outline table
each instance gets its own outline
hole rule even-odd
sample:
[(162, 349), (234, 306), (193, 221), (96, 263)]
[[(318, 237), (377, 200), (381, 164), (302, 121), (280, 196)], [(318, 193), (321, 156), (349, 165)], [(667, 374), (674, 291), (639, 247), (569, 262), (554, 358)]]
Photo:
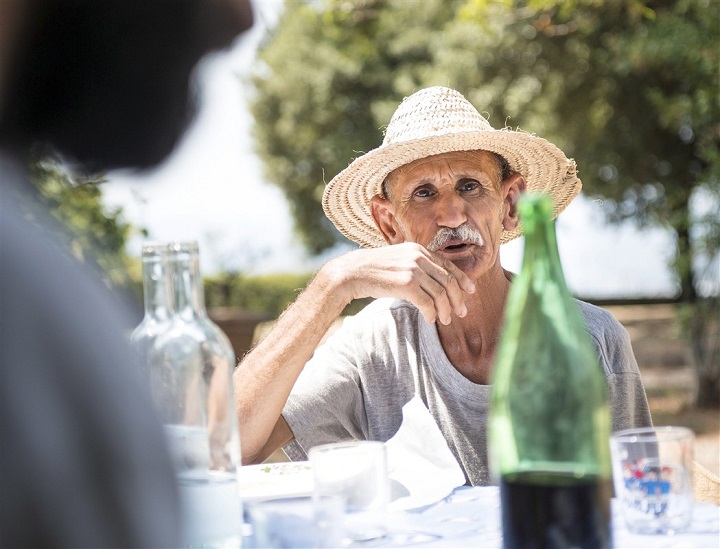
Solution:
[[(363, 548), (373, 547), (386, 548), (394, 547), (443, 548), (477, 547), (482, 548), (501, 548), (502, 544), (499, 487), (495, 486), (483, 487), (472, 487), (462, 486), (453, 490), (451, 494), (438, 502), (419, 509), (390, 512), (388, 516), (389, 533), (384, 539), (357, 545)], [(613, 539), (616, 549), (659, 548), (665, 547), (688, 549), (720, 548), (720, 507), (706, 503), (696, 503), (693, 511), (693, 521), (689, 530), (675, 535), (638, 535), (630, 533), (625, 526), (617, 500), (612, 500)], [(243, 548), (254, 548), (251, 526), (245, 524)]]
[[(455, 489), (448, 497), (437, 503), (418, 510), (393, 513), (390, 517), (390, 534), (388, 539), (373, 547), (416, 547), (429, 548), (452, 547), (502, 547), (499, 490), (498, 486), (482, 487), (463, 487)], [(720, 547), (720, 507), (704, 503), (695, 504), (692, 525), (688, 531), (670, 536), (658, 535), (638, 535), (630, 533), (625, 527), (616, 500), (612, 501), (614, 543), (616, 548), (623, 549), (672, 547), (681, 548), (711, 548), (716, 549)]]

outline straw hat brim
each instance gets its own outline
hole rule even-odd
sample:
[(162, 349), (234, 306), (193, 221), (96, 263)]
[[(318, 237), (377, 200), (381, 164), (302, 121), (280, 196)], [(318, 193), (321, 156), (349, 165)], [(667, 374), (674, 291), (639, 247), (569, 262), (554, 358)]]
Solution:
[[(371, 216), (370, 203), (372, 196), (381, 195), (381, 185), (387, 175), (395, 169), (419, 159), (448, 152), (482, 150), (494, 152), (504, 157), (512, 170), (524, 175), (527, 191), (542, 192), (552, 195), (554, 203), (553, 217), (557, 216), (580, 192), (582, 185), (576, 174), (575, 162), (549, 141), (525, 132), (504, 129), (498, 130), (456, 132), (382, 145), (357, 158), (327, 184), (323, 196), (322, 203), (325, 213), (343, 235), (362, 246), (371, 248), (387, 245)], [(511, 231), (502, 230), (501, 244), (516, 238), (523, 233), (519, 227)]]

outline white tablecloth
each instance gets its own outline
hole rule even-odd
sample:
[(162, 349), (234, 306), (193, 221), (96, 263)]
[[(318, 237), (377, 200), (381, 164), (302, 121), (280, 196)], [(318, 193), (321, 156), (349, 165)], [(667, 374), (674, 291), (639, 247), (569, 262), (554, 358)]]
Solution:
[[(450, 547), (480, 547), (487, 548), (502, 547), (499, 487), (459, 487), (445, 500), (419, 510), (393, 513), (390, 517), (390, 535), (385, 542), (374, 546), (379, 547), (422, 547), (427, 548)], [(677, 548), (720, 548), (720, 507), (709, 504), (695, 504), (692, 525), (688, 531), (671, 535), (633, 535), (626, 529), (615, 500), (613, 501), (613, 535), (615, 547), (621, 549), (672, 547)]]

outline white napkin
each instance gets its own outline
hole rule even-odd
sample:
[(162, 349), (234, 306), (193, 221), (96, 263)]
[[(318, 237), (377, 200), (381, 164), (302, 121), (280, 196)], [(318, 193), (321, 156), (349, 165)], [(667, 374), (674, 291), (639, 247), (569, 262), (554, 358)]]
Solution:
[(388, 463), (388, 470), (391, 483), (391, 510), (406, 510), (421, 507), (436, 502), (445, 497), (455, 488), (465, 483), (464, 475), (448, 446), (436, 423), (420, 398), (416, 396), (403, 406), (403, 421), (397, 433), (385, 443)]

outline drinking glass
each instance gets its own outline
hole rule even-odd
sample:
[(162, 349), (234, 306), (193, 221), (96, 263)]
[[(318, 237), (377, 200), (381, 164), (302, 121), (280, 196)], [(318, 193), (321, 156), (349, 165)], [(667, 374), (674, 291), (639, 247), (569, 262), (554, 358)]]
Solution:
[(340, 520), (342, 511), (339, 499), (335, 497), (326, 497), (318, 498), (306, 496), (280, 497), (246, 502), (244, 506), (246, 521), (251, 526), (251, 536), (244, 540), (243, 546), (252, 548), (338, 548), (342, 541)]
[(610, 439), (615, 490), (627, 528), (630, 532), (640, 534), (671, 534), (685, 529), (691, 522), (693, 505), (692, 472), (694, 433), (689, 429), (682, 427), (650, 427), (615, 432)]
[(385, 447), (383, 443), (370, 441), (350, 441), (317, 446), (310, 449), (309, 458), (312, 465), (314, 480), (314, 497), (318, 498), (330, 496), (338, 496), (343, 507), (343, 529), (346, 543), (365, 542), (384, 537), (387, 532), (386, 518), (388, 509), (389, 493)]

